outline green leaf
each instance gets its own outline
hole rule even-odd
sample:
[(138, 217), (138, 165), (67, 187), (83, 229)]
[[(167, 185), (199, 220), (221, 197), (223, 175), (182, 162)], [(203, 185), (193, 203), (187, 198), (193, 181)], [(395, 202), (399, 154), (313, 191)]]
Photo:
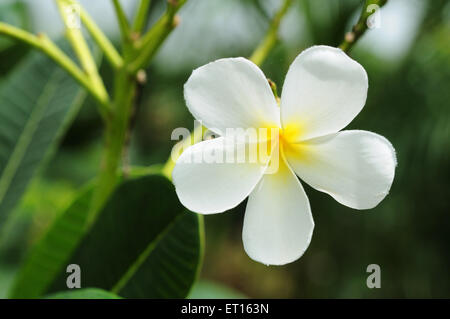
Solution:
[(195, 284), (190, 293), (188, 297), (190, 299), (247, 299), (248, 297), (232, 288), (216, 282), (201, 280)]
[(33, 51), (18, 68), (5, 81), (0, 90), (0, 231), (7, 216), (24, 192), (30, 180), (40, 166), (41, 162), (51, 154), (63, 134), (79, 110), (87, 94), (73, 79), (44, 55)]
[(67, 291), (55, 293), (46, 297), (46, 299), (122, 299), (118, 296), (110, 292), (101, 289), (95, 288), (86, 288), (84, 289), (74, 289)]
[[(111, 291), (125, 298), (182, 298), (186, 297), (197, 276), (202, 256), (202, 221), (198, 215), (187, 211), (179, 202), (172, 183), (163, 176), (154, 174), (126, 181), (118, 187), (68, 263), (80, 265), (83, 286), (96, 287)], [(57, 291), (65, 288), (67, 274), (63, 272), (49, 290)]]
[(90, 190), (86, 191), (86, 199), (81, 195), (68, 212), (60, 217), (32, 252), (19, 274), (10, 297), (15, 298), (35, 298), (50, 292), (62, 291), (66, 289), (66, 265), (75, 264), (81, 266), (81, 282), (83, 287), (98, 287), (128, 298), (183, 298), (187, 296), (198, 274), (203, 254), (203, 217), (187, 211), (179, 202), (172, 183), (160, 174), (153, 174), (127, 180), (121, 183), (74, 250), (74, 243), (79, 241), (72, 234), (79, 231), (83, 233), (86, 226), (87, 209), (82, 203), (89, 200)]
[(0, 300), (2, 299), (6, 299), (8, 290), (11, 285), (15, 275), (17, 271), (15, 265), (11, 265), (9, 264), (5, 265), (4, 263), (0, 263)]
[[(21, 2), (11, 2), (13, 3), (0, 4), (0, 21), (13, 25), (22, 29), (28, 29), (28, 14), (27, 9), (25, 4)], [(14, 45), (16, 42), (10, 39), (4, 37), (0, 37), (0, 51), (8, 48)]]
[[(15, 41), (0, 34), (0, 85), (4, 83), (5, 77), (14, 67), (29, 51), (29, 46), (19, 41)], [(26, 4), (22, 2), (13, 2), (9, 1), (9, 3), (0, 4), (0, 21), (10, 24), (22, 29), (29, 30), (29, 16)]]
[(55, 220), (49, 229), (32, 249), (16, 278), (10, 293), (10, 298), (36, 298), (42, 296), (48, 289), (50, 284), (60, 272), (67, 264), (66, 262), (80, 241), (87, 227), (88, 213), (93, 192), (93, 183), (82, 189), (78, 196), (66, 211)]

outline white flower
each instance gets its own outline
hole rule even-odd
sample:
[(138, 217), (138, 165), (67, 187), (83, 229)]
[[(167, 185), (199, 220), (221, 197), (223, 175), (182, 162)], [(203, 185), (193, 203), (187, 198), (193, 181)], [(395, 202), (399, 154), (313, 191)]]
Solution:
[(390, 142), (381, 136), (367, 131), (353, 130), (342, 131), (362, 109), (366, 100), (368, 85), (367, 75), (363, 67), (339, 49), (326, 46), (314, 46), (302, 52), (291, 65), (284, 83), (279, 108), (264, 73), (254, 64), (245, 58), (231, 58), (218, 60), (196, 69), (185, 85), (185, 98), (190, 112), (208, 128), (217, 132), (225, 132), (227, 128), (244, 128), (279, 127), (280, 140), (271, 144), (273, 149), (280, 151), (279, 169), (273, 174), (264, 174), (269, 164), (257, 162), (207, 163), (186, 160), (208, 151), (225, 151), (233, 144), (227, 142), (227, 136), (201, 142), (188, 148), (177, 161), (172, 175), (178, 196), (183, 205), (195, 212), (206, 214), (223, 212), (236, 206), (248, 196), (243, 229), (243, 241), (246, 252), (252, 259), (265, 264), (282, 265), (300, 258), (309, 245), (314, 227), (309, 201), (297, 176), (314, 188), (330, 195), (341, 204), (357, 209), (369, 209), (375, 207), (388, 193), (394, 177), (396, 162), (395, 152)]

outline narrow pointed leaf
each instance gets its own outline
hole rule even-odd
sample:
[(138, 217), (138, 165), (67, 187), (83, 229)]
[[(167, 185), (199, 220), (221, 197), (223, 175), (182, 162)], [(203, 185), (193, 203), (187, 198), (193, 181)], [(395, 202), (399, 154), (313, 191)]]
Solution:
[(131, 179), (123, 182), (116, 190), (93, 224), (85, 233), (86, 226), (87, 206), (91, 193), (89, 188), (78, 198), (67, 212), (59, 217), (47, 233), (34, 248), (20, 271), (10, 297), (19, 298), (35, 298), (51, 293), (66, 290), (67, 264), (78, 264), (81, 269), (81, 287), (95, 287), (110, 291), (122, 297), (133, 298), (183, 298), (187, 296), (198, 274), (203, 254), (203, 226), (201, 216), (189, 212), (179, 203), (173, 186), (169, 180), (158, 174), (152, 174)]
[[(119, 186), (82, 241), (68, 263), (80, 265), (82, 275), (82, 287), (96, 287), (111, 291), (124, 298), (183, 298), (187, 296), (198, 274), (203, 249), (201, 220), (198, 215), (188, 211), (179, 203), (172, 182), (160, 175), (150, 175), (126, 181)], [(67, 274), (63, 271), (50, 288), (50, 292), (65, 289)]]
[(10, 298), (37, 298), (41, 296), (48, 290), (49, 286), (62, 269), (66, 269), (68, 260), (85, 232), (87, 225), (89, 208), (93, 192), (93, 185), (91, 184), (83, 189), (68, 209), (57, 218), (48, 230), (32, 249), (16, 277), (15, 281), (10, 292)]
[(0, 89), (0, 230), (7, 216), (24, 192), (29, 182), (45, 159), (51, 154), (61, 137), (76, 115), (86, 96), (86, 92), (65, 72), (43, 54), (33, 51), (11, 74), (3, 83)]
[(83, 289), (74, 289), (62, 292), (55, 293), (50, 295), (45, 298), (47, 299), (121, 299), (120, 297), (110, 292), (101, 289), (93, 288), (87, 288)]

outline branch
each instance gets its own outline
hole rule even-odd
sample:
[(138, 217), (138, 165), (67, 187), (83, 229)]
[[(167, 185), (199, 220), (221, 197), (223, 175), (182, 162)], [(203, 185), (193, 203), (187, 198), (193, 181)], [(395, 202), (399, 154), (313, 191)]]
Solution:
[(123, 66), (123, 60), (115, 48), (109, 40), (98, 26), (93, 20), (87, 12), (74, 0), (65, 0), (68, 5), (78, 5), (80, 9), (80, 16), (81, 20), (86, 28), (93, 38), (105, 55), (108, 60), (115, 69), (117, 69)]
[(133, 25), (133, 28), (132, 28), (134, 32), (141, 33), (141, 32), (144, 27), (147, 20), (147, 16), (148, 12), (151, 2), (151, 0), (141, 0), (137, 12)]
[(204, 132), (207, 130), (203, 125), (199, 125), (194, 129), (189, 138), (181, 140), (181, 141), (174, 145), (174, 147), (170, 156), (162, 168), (161, 173), (165, 176), (170, 180), (172, 179), (172, 172), (175, 166), (177, 159), (181, 156), (181, 152), (190, 146), (202, 141)]
[(254, 51), (249, 59), (257, 65), (261, 65), (275, 45), (278, 40), (278, 32), (281, 21), (284, 16), (292, 3), (292, 0), (285, 0), (283, 4), (272, 20), (266, 35), (262, 41)]
[(179, 9), (185, 4), (187, 0), (167, 0), (167, 8), (165, 13), (154, 25), (143, 38), (136, 42), (136, 49), (139, 53), (137, 57), (132, 64), (130, 64), (129, 70), (132, 74), (136, 73), (140, 69), (146, 67), (169, 34), (179, 24), (179, 20), (176, 15)]
[(374, 13), (368, 6), (376, 5), (380, 8), (386, 4), (387, 0), (366, 0), (359, 18), (357, 23), (353, 26), (352, 30), (346, 33), (344, 40), (339, 46), (343, 51), (348, 53), (363, 34), (367, 31), (368, 27), (367, 21), (370, 16)]
[(0, 22), (0, 33), (9, 37), (14, 40), (17, 40), (27, 44), (39, 50), (45, 54), (67, 72), (97, 100), (100, 104), (105, 105), (107, 104), (107, 100), (95, 90), (84, 72), (55, 44), (45, 35), (43, 34), (36, 36), (28, 32), (7, 24)]
[(129, 48), (130, 34), (130, 29), (129, 25), (128, 20), (122, 7), (119, 1), (120, 0), (113, 0), (113, 3), (118, 21), (122, 39), (123, 47), (124, 51), (127, 52)]
[(104, 115), (110, 111), (109, 101), (109, 97), (102, 80), (98, 73), (97, 66), (93, 58), (86, 42), (82, 34), (81, 29), (70, 24), (72, 18), (69, 14), (69, 10), (74, 9), (64, 0), (56, 0), (57, 2), (60, 13), (66, 28), (66, 34), (83, 68), (86, 73), (93, 88), (102, 99), (107, 103), (101, 104), (103, 108), (102, 115)]

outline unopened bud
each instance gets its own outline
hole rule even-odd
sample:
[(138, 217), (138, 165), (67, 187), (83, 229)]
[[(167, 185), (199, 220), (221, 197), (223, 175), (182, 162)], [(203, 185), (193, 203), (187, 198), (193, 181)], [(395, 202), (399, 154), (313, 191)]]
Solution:
[(179, 15), (175, 15), (173, 19), (173, 20), (172, 24), (174, 28), (178, 26), (180, 24), (181, 20), (180, 16)]
[(147, 78), (145, 70), (141, 69), (137, 72), (136, 77), (136, 79), (139, 84), (145, 84), (147, 80)]
[(346, 43), (347, 42), (351, 43), (354, 42), (355, 38), (355, 34), (352, 32), (347, 32), (345, 36)]

